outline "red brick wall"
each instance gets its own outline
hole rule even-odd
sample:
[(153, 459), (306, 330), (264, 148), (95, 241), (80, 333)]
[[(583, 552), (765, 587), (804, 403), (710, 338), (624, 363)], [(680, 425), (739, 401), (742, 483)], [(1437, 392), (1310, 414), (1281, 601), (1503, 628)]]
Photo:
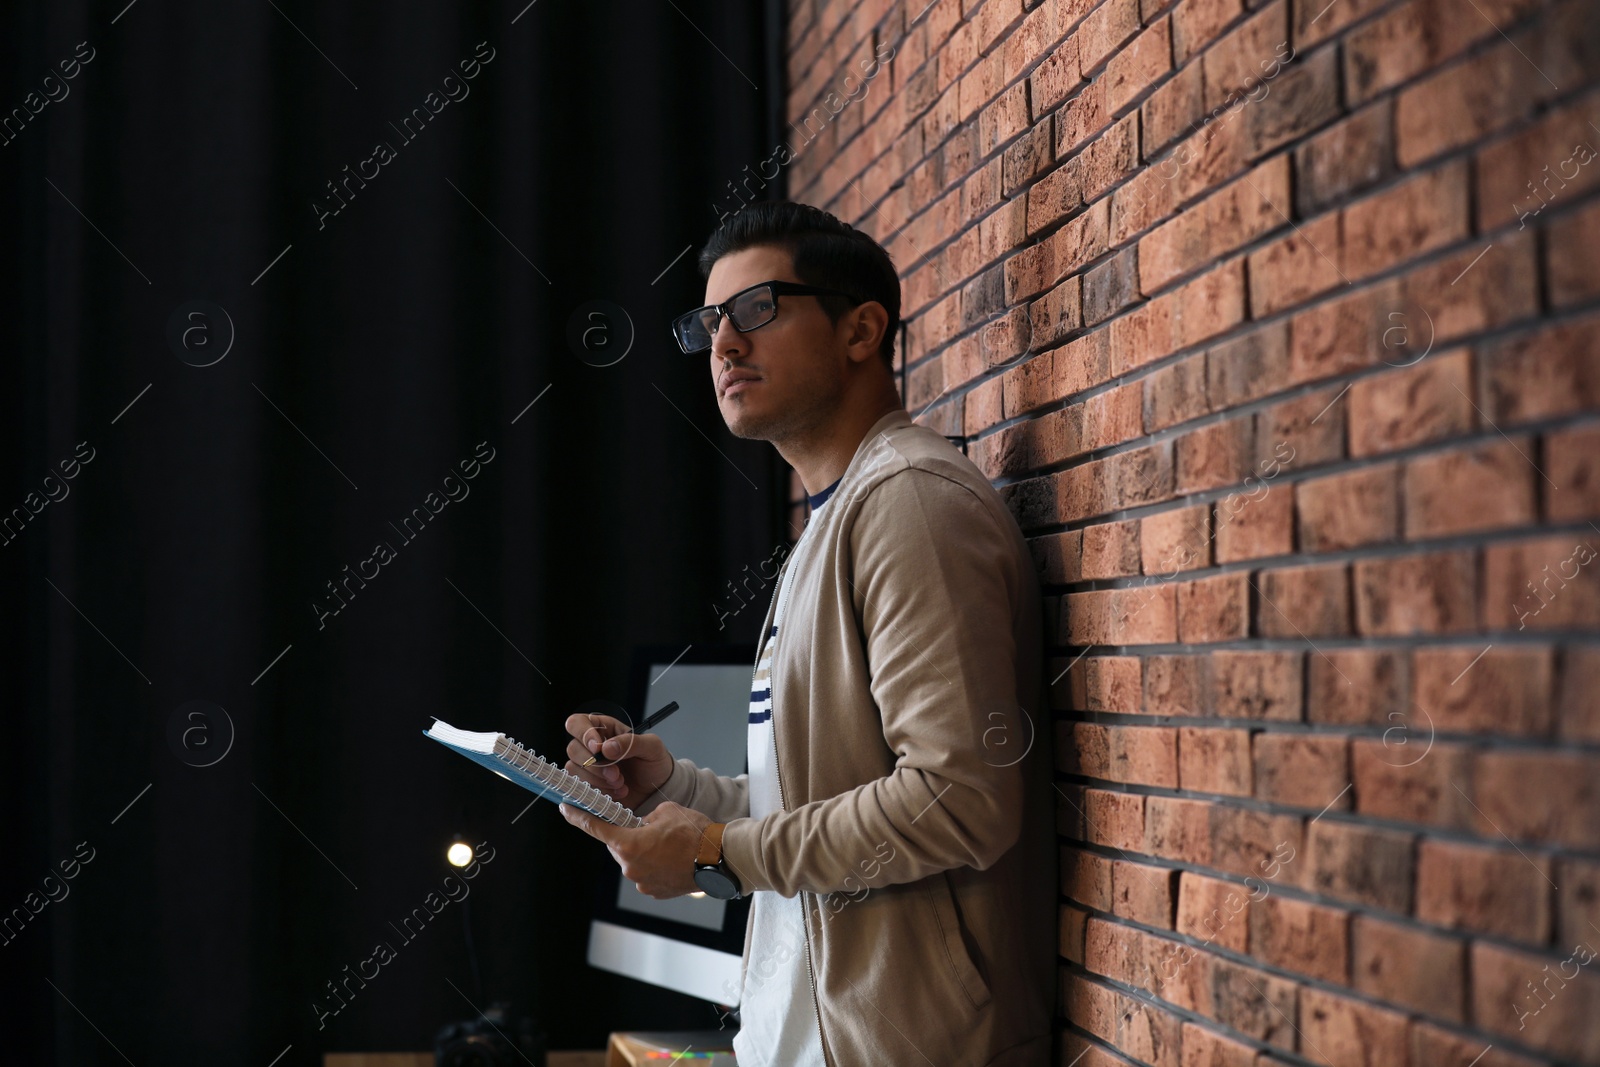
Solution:
[[(1600, 893), (1600, 212), (1600, 16), (1591, 0), (1050, 0), (1025, 8), (1023, 0), (795, 0), (787, 38), (796, 160), (787, 166), (790, 196), (831, 210), (886, 244), (900, 269), (909, 330), (907, 406), (921, 422), (957, 438), (1005, 495), (1036, 554), (1049, 610), (1061, 839), (1061, 1064), (1179, 1067), (1309, 1064), (1457, 1067), (1600, 1061)], [(894, 49), (886, 68), (846, 100), (873, 56)]]

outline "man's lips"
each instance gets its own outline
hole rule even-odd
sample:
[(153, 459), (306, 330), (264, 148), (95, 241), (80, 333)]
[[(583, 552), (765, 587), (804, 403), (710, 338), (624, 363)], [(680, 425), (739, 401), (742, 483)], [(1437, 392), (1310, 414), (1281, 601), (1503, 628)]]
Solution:
[(723, 395), (728, 395), (738, 390), (742, 386), (762, 380), (755, 376), (741, 376), (727, 381), (723, 388)]

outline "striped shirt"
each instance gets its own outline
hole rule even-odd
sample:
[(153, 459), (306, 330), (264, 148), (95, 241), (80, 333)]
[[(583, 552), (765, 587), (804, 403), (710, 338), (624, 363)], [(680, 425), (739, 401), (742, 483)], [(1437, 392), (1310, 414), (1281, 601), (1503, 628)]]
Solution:
[[(800, 897), (783, 898), (774, 892), (758, 890), (752, 894), (753, 919), (749, 957), (740, 1006), (741, 1029), (734, 1037), (734, 1050), (741, 1067), (825, 1067), (805, 945), (805, 929)], [(763, 638), (752, 685), (747, 743), (750, 816), (758, 819), (783, 809), (777, 777), (775, 739), (773, 731), (771, 665), (793, 567), (785, 569), (777, 594), (772, 625)], [(810, 498), (811, 516), (790, 558), (801, 550), (820, 510), (840, 484), (838, 480)]]

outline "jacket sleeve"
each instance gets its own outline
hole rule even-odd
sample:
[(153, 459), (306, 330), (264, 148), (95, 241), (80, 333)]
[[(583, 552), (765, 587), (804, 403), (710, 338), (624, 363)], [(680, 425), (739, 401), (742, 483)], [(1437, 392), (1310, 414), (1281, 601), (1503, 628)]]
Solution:
[(731, 777), (718, 775), (710, 769), (699, 767), (687, 758), (677, 758), (668, 778), (657, 791), (630, 809), (638, 816), (646, 816), (665, 800), (702, 812), (716, 822), (724, 823), (749, 815), (748, 774)]
[[(1021, 730), (1017, 688), (1016, 619), (1027, 602), (1019, 581), (1017, 531), (1004, 528), (969, 488), (936, 472), (909, 466), (869, 490), (849, 532), (854, 607), (867, 657), (872, 697), (880, 713), (883, 740), (896, 759), (891, 773), (847, 792), (764, 817), (730, 822), (724, 830), (723, 853), (745, 891), (767, 888), (787, 897), (802, 891), (826, 893), (908, 882), (963, 865), (985, 870), (1010, 848), (1021, 834), (1024, 767), (994, 743), (1008, 723), (1013, 743)], [(812, 713), (827, 715), (826, 694), (815, 693)]]

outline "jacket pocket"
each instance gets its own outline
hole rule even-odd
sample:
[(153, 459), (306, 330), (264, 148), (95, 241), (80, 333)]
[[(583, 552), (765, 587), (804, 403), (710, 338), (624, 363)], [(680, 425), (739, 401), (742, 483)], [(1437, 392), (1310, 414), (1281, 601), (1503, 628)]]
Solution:
[(953, 976), (961, 987), (974, 1008), (982, 1008), (992, 999), (992, 991), (973, 960), (964, 940), (950, 882), (944, 871), (925, 880), (926, 892), (932, 905), (945, 956), (949, 962)]

